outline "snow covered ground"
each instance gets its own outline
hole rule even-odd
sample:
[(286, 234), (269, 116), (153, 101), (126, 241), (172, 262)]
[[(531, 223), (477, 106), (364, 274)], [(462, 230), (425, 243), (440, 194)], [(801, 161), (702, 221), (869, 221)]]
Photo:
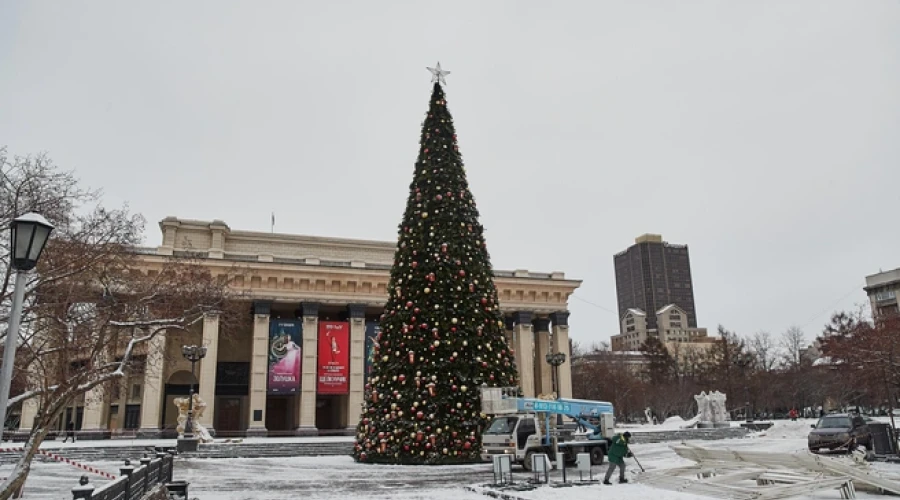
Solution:
[[(489, 464), (437, 467), (364, 465), (353, 462), (350, 457), (298, 457), (270, 459), (177, 459), (175, 477), (190, 482), (190, 497), (202, 500), (282, 500), (299, 498), (328, 500), (379, 499), (411, 500), (415, 499), (468, 500), (489, 498), (464, 487), (482, 485), (491, 481), (491, 468)], [(567, 500), (594, 500), (599, 497), (611, 495), (618, 499), (677, 500), (702, 497), (662, 490), (639, 484), (605, 486), (597, 484), (562, 489), (543, 487), (533, 491), (514, 493), (518, 497), (529, 500), (550, 499), (564, 495)], [(805, 450), (807, 433), (814, 420), (800, 420), (796, 422), (780, 421), (770, 430), (744, 439), (695, 442), (700, 446), (722, 449), (734, 449), (790, 453)], [(67, 494), (82, 472), (64, 464), (36, 463), (26, 488), (26, 498), (43, 499), (72, 498)], [(634, 454), (647, 470), (668, 468), (691, 463), (672, 453), (668, 443), (634, 445)], [(837, 490), (797, 498), (804, 500), (839, 498)], [(117, 474), (120, 462), (91, 464)], [(516, 481), (524, 481), (529, 475), (521, 469), (514, 469)], [(628, 460), (629, 478), (637, 472), (635, 462)], [(877, 468), (900, 471), (900, 466), (876, 464)], [(595, 480), (605, 472), (606, 466), (594, 467)], [(10, 466), (0, 467), (0, 476), (9, 470)], [(857, 492), (858, 498), (870, 498), (865, 493)], [(95, 476), (91, 478), (98, 487), (102, 484)], [(569, 470), (569, 479), (578, 476)]]

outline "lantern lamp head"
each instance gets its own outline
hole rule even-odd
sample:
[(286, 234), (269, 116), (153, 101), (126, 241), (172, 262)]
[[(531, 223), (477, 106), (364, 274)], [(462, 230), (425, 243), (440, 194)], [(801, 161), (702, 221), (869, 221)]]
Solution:
[(48, 240), (50, 235), (54, 228), (43, 216), (35, 213), (28, 213), (13, 220), (11, 227), (12, 242), (11, 249), (11, 259), (12, 267), (18, 271), (28, 271), (35, 268)]

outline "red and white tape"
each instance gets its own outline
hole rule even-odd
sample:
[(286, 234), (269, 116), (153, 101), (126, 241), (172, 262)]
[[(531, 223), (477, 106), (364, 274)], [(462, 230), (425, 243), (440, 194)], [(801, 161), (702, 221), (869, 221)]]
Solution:
[[(44, 450), (37, 450), (37, 453), (48, 457), (59, 462), (68, 464), (78, 468), (101, 476), (111, 480), (116, 479), (116, 476), (107, 472), (95, 468), (87, 465), (82, 464), (72, 460), (53, 453), (48, 452)], [(0, 452), (21, 452), (25, 450), (24, 448), (0, 448)]]

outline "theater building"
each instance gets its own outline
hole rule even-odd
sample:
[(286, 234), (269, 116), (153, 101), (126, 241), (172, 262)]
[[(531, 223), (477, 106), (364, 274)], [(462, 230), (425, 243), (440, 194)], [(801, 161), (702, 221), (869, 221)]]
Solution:
[[(85, 437), (123, 434), (151, 437), (174, 434), (177, 412), (173, 399), (188, 395), (191, 382), (207, 406), (199, 421), (220, 436), (256, 436), (349, 434), (355, 428), (361, 412), (364, 387), (372, 344), (387, 297), (386, 291), (396, 243), (232, 230), (224, 221), (197, 221), (169, 217), (160, 222), (163, 238), (160, 247), (139, 249), (141, 265), (146, 273), (158, 272), (170, 256), (192, 255), (217, 276), (240, 271), (233, 285), (240, 300), (246, 301), (247, 321), (239, 325), (223, 325), (217, 315), (208, 315), (193, 330), (157, 336), (141, 353), (141, 369), (122, 380), (116, 387), (93, 390), (60, 418), (60, 425), (71, 418)], [(550, 352), (564, 352), (568, 361), (559, 368), (559, 393), (564, 397), (572, 397), (567, 300), (582, 282), (565, 278), (562, 272), (542, 273), (517, 270), (495, 272), (495, 283), (507, 326), (506, 336), (515, 350), (523, 392), (530, 397), (553, 391), (553, 376), (544, 356)], [(182, 345), (206, 345), (207, 353), (192, 376), (190, 363), (181, 354)], [(22, 431), (31, 424), (36, 409), (28, 403), (22, 409)]]

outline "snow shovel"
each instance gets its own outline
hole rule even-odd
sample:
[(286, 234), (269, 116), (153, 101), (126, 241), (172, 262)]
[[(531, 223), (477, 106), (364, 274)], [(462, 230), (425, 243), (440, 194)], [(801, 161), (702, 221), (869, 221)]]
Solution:
[(646, 472), (645, 470), (640, 463), (637, 458), (633, 453), (634, 452), (630, 452), (631, 456), (634, 460), (642, 472)]

